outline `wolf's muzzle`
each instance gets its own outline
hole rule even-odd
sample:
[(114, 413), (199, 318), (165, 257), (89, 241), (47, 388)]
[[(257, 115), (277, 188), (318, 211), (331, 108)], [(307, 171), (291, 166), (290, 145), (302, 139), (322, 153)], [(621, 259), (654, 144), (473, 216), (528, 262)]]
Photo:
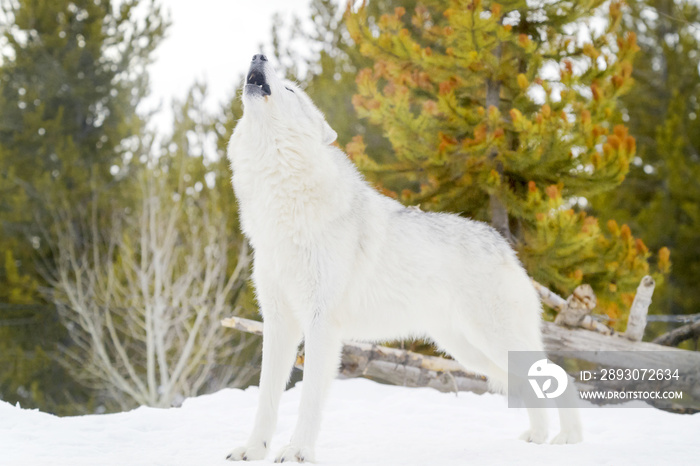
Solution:
[(253, 56), (247, 76), (245, 89), (246, 93), (259, 93), (259, 95), (267, 96), (271, 95), (271, 89), (265, 78), (265, 66), (268, 58), (261, 54), (257, 54)]

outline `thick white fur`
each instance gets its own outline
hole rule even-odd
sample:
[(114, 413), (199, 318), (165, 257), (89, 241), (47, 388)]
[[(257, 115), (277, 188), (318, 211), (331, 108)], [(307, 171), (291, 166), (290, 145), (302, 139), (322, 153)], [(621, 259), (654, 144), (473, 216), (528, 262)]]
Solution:
[[(290, 444), (280, 451), (276, 461), (313, 461), (324, 397), (338, 367), (342, 339), (381, 341), (427, 336), (468, 368), (486, 375), (496, 389), (506, 389), (508, 350), (543, 351), (540, 329), (541, 305), (528, 277), (508, 243), (488, 225), (450, 214), (429, 213), (407, 208), (370, 187), (342, 151), (330, 145), (336, 136), (306, 94), (293, 83), (279, 79), (267, 62), (264, 73), (272, 95), (264, 96), (246, 84), (243, 93), (244, 112), (227, 147), (243, 230), (254, 250), (253, 280), (265, 325), (259, 407), (249, 443), (232, 451), (228, 459), (258, 460), (265, 457), (275, 428), (280, 397), (290, 374), (299, 342), (305, 340), (305, 371), (298, 422)], [(576, 409), (560, 410), (562, 431), (553, 442), (570, 443), (581, 440), (581, 427)], [(547, 437), (547, 415), (542, 410), (529, 410), (531, 427), (521, 438), (541, 444)]]

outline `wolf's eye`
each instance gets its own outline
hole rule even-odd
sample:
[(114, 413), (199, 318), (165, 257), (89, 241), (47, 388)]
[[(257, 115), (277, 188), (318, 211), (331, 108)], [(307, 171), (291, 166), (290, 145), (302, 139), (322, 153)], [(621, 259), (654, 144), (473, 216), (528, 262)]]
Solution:
[(284, 88), (293, 93), (295, 92), (291, 89), (287, 87)]

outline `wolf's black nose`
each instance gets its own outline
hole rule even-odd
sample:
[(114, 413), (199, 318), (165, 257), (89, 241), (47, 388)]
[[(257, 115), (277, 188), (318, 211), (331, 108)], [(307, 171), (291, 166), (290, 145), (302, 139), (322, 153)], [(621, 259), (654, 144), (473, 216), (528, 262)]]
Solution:
[(267, 59), (265, 55), (261, 54), (257, 54), (253, 56), (252, 61), (252, 62), (261, 61), (267, 61)]

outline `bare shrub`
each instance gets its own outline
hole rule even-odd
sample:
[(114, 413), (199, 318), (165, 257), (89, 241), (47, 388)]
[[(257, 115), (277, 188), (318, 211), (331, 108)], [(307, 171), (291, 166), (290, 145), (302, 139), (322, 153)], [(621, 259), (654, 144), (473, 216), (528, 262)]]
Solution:
[[(90, 213), (73, 212), (68, 207), (56, 210), (52, 230), (55, 264), (49, 274), (50, 289), (48, 294), (57, 307), (73, 342), (63, 348), (66, 362), (76, 378), (85, 384), (102, 391), (122, 409), (136, 404), (163, 407), (179, 403), (183, 398), (229, 386), (238, 386), (247, 382), (256, 371), (250, 360), (258, 357), (251, 338), (235, 334), (221, 327), (220, 320), (234, 312), (246, 282), (251, 257), (247, 244), (234, 232), (226, 231), (226, 220), (214, 201), (173, 193), (163, 179), (147, 173), (138, 182), (138, 208), (113, 210), (109, 219), (100, 218), (96, 200)], [(229, 267), (229, 238), (236, 238), (238, 251), (235, 263)]]

